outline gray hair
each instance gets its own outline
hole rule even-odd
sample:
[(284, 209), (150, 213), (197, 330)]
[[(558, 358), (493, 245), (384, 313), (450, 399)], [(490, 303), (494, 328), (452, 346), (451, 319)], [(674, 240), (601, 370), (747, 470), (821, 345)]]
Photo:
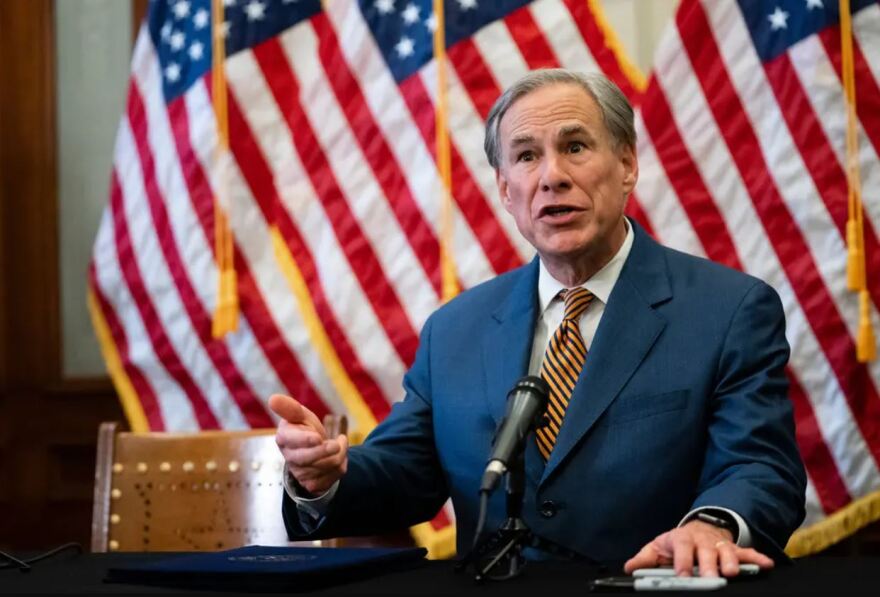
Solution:
[(524, 96), (543, 87), (556, 84), (571, 84), (579, 86), (595, 100), (601, 112), (605, 126), (609, 133), (616, 149), (623, 147), (635, 150), (636, 138), (633, 109), (626, 97), (616, 85), (601, 73), (584, 73), (563, 69), (539, 69), (530, 72), (521, 78), (505, 91), (496, 101), (490, 111), (486, 124), (484, 149), (489, 162), (493, 168), (498, 169), (501, 160), (500, 133), (500, 121), (514, 102)]

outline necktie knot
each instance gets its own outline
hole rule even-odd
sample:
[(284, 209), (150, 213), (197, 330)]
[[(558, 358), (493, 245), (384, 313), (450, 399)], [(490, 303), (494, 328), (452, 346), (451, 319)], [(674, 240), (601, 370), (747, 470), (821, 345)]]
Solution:
[(576, 321), (590, 304), (594, 296), (591, 292), (581, 287), (577, 287), (572, 289), (562, 291), (561, 295), (565, 305), (564, 320), (572, 321)]

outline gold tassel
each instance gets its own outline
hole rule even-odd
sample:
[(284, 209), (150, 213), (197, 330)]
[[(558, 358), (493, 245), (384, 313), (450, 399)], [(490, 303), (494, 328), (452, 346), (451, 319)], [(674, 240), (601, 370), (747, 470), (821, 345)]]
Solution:
[(459, 291), (456, 269), (452, 247), (453, 241), (452, 197), (451, 192), (451, 162), (447, 123), (447, 104), (445, 36), (445, 20), (443, 0), (434, 0), (433, 4), (436, 27), (433, 38), (435, 63), (437, 68), (438, 87), (437, 104), (435, 116), (437, 165), (441, 177), (442, 193), (442, 204), (440, 237), (441, 301), (445, 303), (455, 297)]
[(859, 291), (859, 321), (856, 348), (858, 361), (864, 363), (876, 359), (876, 342), (870, 319), (870, 298), (867, 290), (868, 286), (864, 237), (864, 214), (861, 195), (858, 147), (855, 77), (852, 36), (852, 26), (849, 0), (839, 0), (841, 37), (842, 73), (845, 95), (845, 106), (847, 115), (846, 144), (848, 196), (848, 217), (846, 230), (847, 252), (847, 285), (850, 291)]
[(239, 306), (237, 288), (237, 272), (232, 269), (220, 272), (218, 302), (213, 315), (212, 326), (212, 334), (214, 338), (221, 338), (228, 333), (236, 331), (238, 322)]
[(227, 191), (222, 174), (229, 147), (228, 115), (227, 108), (227, 87), (225, 75), (225, 41), (222, 31), (224, 20), (224, 7), (223, 0), (212, 0), (212, 53), (212, 99), (218, 130), (218, 147), (215, 155), (218, 172), (222, 175), (217, 177), (216, 188), (217, 195), (214, 199), (215, 233), (215, 248), (218, 273), (218, 284), (217, 301), (212, 320), (212, 335), (216, 340), (237, 329), (239, 306), (237, 286), (237, 274), (235, 270), (233, 236), (228, 219), (223, 211), (219, 195)]
[(232, 234), (229, 228), (228, 222), (221, 208), (215, 202), (215, 232), (217, 236), (218, 272), (219, 276), (218, 285), (218, 296), (212, 322), (212, 336), (216, 339), (222, 338), (226, 334), (237, 330), (239, 310), (239, 302), (237, 288), (237, 273), (234, 267), (232, 252)]
[(855, 292), (859, 291), (865, 287), (864, 268), (863, 269), (864, 256), (864, 252), (858, 242), (858, 231), (857, 226), (858, 222), (855, 218), (850, 217), (847, 222), (846, 229), (847, 251), (847, 286), (848, 290)]
[(867, 290), (862, 290), (859, 294), (859, 306), (860, 316), (857, 341), (857, 358), (859, 362), (864, 363), (875, 360), (877, 356), (876, 341), (870, 319), (870, 297)]

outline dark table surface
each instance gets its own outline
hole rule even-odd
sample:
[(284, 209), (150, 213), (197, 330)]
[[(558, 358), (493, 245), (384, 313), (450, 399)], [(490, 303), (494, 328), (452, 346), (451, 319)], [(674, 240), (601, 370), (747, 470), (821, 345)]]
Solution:
[[(521, 576), (509, 581), (476, 584), (470, 575), (454, 573), (452, 561), (429, 561), (408, 570), (376, 574), (372, 577), (323, 587), (308, 593), (335, 595), (381, 594), (386, 595), (530, 595), (537, 597), (549, 597), (559, 595), (584, 595), (590, 593), (589, 581), (599, 575), (613, 575), (616, 570), (605, 571), (583, 564), (556, 562), (529, 562)], [(151, 562), (174, 554), (107, 553), (103, 554), (86, 553), (77, 555), (63, 554), (35, 564), (30, 572), (24, 573), (14, 569), (0, 569), (0, 594), (32, 593), (55, 594), (72, 593), (95, 594), (145, 593), (179, 593), (187, 591), (180, 588), (142, 585), (106, 583), (104, 579), (108, 569), (140, 562)], [(861, 594), (880, 595), (880, 583), (877, 575), (880, 570), (880, 558), (854, 557), (812, 557), (799, 560), (792, 566), (783, 566), (750, 579), (734, 579), (717, 594), (813, 594), (842, 595)], [(192, 594), (230, 593), (216, 588), (189, 590)], [(295, 584), (276, 587), (280, 592), (291, 593), (301, 592)], [(246, 592), (256, 587), (236, 587), (234, 592)]]

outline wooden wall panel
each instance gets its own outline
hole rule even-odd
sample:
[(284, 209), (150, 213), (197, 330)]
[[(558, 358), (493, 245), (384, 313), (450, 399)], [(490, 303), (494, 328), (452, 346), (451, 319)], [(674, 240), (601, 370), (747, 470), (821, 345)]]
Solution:
[(61, 377), (60, 336), (56, 100), (56, 85), (53, 0), (1, 0), (0, 5), (0, 127), (0, 464), (0, 513), (0, 550), (43, 549), (73, 540), (88, 546), (97, 428), (102, 420), (122, 420), (122, 412), (108, 379), (66, 380)]
[(7, 78), (0, 87), (0, 99), (5, 115), (2, 137), (4, 146), (3, 189), (4, 228), (2, 238), (5, 260), (3, 274), (6, 288), (5, 307), (5, 332), (8, 339), (6, 382), (15, 387), (31, 385), (34, 379), (53, 380), (59, 369), (58, 260), (56, 152), (53, 14), (50, 0), (11, 0), (0, 3), (0, 53), (5, 64), (4, 74)]
[[(5, 97), (8, 92), (4, 90), (5, 82), (10, 80), (8, 73), (10, 66), (10, 61), (0, 59), (0, 270), (5, 271), (7, 267), (7, 260), (5, 234), (6, 225), (5, 221), (7, 185), (7, 178), (8, 164), (11, 159), (11, 146), (6, 140), (6, 130), (9, 126), (9, 120), (10, 116), (5, 109), (6, 104)], [(0, 283), (0, 388), (5, 387), (7, 378), (6, 367), (7, 358), (5, 337), (7, 337), (6, 322), (6, 296), (9, 291), (5, 283)], [(4, 36), (4, 32), (11, 25), (0, 8), (0, 41)], [(0, 390), (0, 409), (2, 409), (3, 394)], [(0, 463), (3, 459), (2, 444), (0, 444)], [(1, 278), (0, 282), (5, 282), (5, 278)]]

